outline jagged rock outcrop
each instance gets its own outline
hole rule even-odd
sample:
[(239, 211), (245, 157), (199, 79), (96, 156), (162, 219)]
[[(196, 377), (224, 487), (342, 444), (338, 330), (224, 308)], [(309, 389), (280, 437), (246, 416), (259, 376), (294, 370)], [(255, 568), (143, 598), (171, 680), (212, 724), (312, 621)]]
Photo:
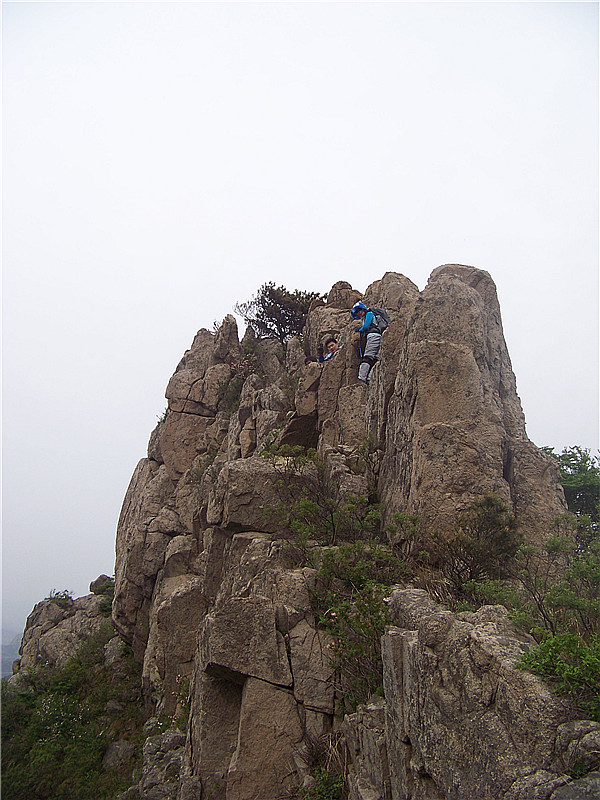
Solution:
[(520, 655), (532, 645), (531, 638), (516, 631), (502, 606), (483, 606), (478, 612), (454, 614), (434, 604), (424, 591), (399, 589), (391, 597), (390, 610), (399, 627), (389, 628), (383, 640), (386, 710), (385, 733), (392, 797), (438, 798), (443, 797), (518, 800), (555, 797), (552, 792), (570, 781), (568, 774), (575, 763), (594, 765), (600, 753), (600, 724), (574, 719), (572, 705), (551, 692), (539, 678), (513, 667)]
[(20, 659), (16, 662), (18, 670), (27, 670), (42, 666), (64, 666), (78, 651), (87, 640), (99, 633), (103, 625), (109, 621), (110, 613), (110, 600), (95, 591), (107, 586), (107, 576), (101, 575), (89, 586), (93, 593), (77, 599), (73, 599), (65, 593), (59, 594), (54, 598), (37, 603), (27, 620), (19, 651)]
[[(309, 782), (309, 742), (338, 727), (327, 637), (317, 626), (311, 601), (316, 570), (295, 565), (274, 511), (281, 499), (282, 472), (276, 460), (267, 460), (260, 454), (269, 443), (316, 447), (339, 497), (377, 492), (388, 519), (396, 510), (420, 515), (426, 525), (446, 528), (473, 500), (490, 491), (500, 496), (515, 512), (528, 539), (539, 542), (565, 506), (556, 468), (529, 440), (503, 335), (495, 286), (487, 272), (451, 264), (435, 270), (423, 292), (401, 274), (389, 272), (367, 289), (364, 301), (387, 309), (392, 319), (368, 388), (357, 383), (356, 325), (348, 310), (361, 295), (344, 281), (333, 286), (325, 303), (312, 304), (302, 342), (294, 338), (285, 349), (276, 340), (257, 340), (248, 332), (240, 344), (234, 317), (227, 317), (216, 334), (200, 330), (167, 386), (167, 414), (151, 436), (147, 457), (138, 464), (125, 498), (117, 532), (113, 621), (143, 666), (144, 692), (158, 713), (174, 714), (185, 701), (178, 687), (189, 680), (191, 707), (177, 799), (270, 800)], [(524, 645), (497, 610), (455, 617), (435, 606), (408, 611), (395, 594), (392, 605), (399, 625), (384, 637), (386, 700), (365, 706), (344, 721), (343, 732), (354, 765), (349, 779), (352, 800), (375, 798), (549, 798), (553, 790), (567, 781), (566, 769), (596, 741), (597, 728), (571, 730), (569, 714), (545, 689), (510, 666), (515, 652)], [(536, 704), (546, 718), (543, 743), (531, 743), (522, 709)], [(325, 366), (304, 362), (332, 334), (342, 347)], [(550, 749), (550, 718), (559, 726), (565, 747)], [(357, 467), (363, 450), (369, 451), (370, 475)], [(484, 767), (475, 770), (478, 748)], [(509, 712), (520, 731), (510, 730)]]
[(551, 693), (541, 680), (514, 667), (516, 660), (532, 644), (528, 636), (517, 633), (502, 606), (484, 606), (476, 613), (453, 614), (432, 601), (424, 591), (407, 589), (393, 592), (389, 608), (399, 626), (388, 628), (382, 640), (385, 700), (361, 707), (344, 721), (344, 731), (353, 767), (349, 780), (351, 800), (469, 798), (485, 800), (558, 800), (564, 797), (587, 797), (588, 787), (598, 786), (593, 773), (584, 780), (572, 782), (569, 774), (575, 763), (584, 768), (597, 764), (600, 753), (600, 724), (575, 718), (570, 704)]

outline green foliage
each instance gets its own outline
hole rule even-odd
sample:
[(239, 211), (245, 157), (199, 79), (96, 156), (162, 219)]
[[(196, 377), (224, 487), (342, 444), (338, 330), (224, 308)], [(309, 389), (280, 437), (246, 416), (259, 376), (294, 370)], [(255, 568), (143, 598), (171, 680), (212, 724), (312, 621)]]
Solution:
[(105, 579), (101, 581), (95, 581), (91, 586), (92, 592), (97, 595), (103, 595), (109, 597), (114, 597), (115, 580), (114, 577), (105, 576)]
[(52, 602), (64, 610), (68, 609), (73, 604), (73, 593), (67, 589), (61, 591), (51, 590), (50, 594), (44, 599), (48, 601)]
[(366, 702), (373, 694), (382, 693), (382, 666), (380, 642), (386, 626), (392, 623), (384, 600), (389, 588), (369, 580), (358, 590), (352, 590), (347, 597), (330, 591), (327, 596), (328, 608), (321, 616), (319, 622), (334, 639), (329, 646), (332, 664), (339, 676), (339, 688), (342, 700), (343, 713), (355, 711), (357, 704)]
[(421, 520), (419, 516), (405, 513), (395, 513), (386, 527), (386, 533), (388, 538), (401, 553), (405, 557), (415, 558), (421, 555), (421, 548), (425, 548), (425, 542), (422, 535), (421, 526)]
[[(360, 592), (369, 582), (375, 582), (389, 587), (407, 577), (409, 568), (405, 561), (391, 548), (375, 540), (358, 541), (323, 550), (318, 554), (318, 567), (317, 578), (328, 587), (335, 581), (340, 582), (350, 592)], [(337, 590), (343, 592), (343, 587)]]
[[(131, 770), (141, 761), (141, 741), (136, 740), (143, 721), (142, 703), (139, 694), (140, 669), (129, 652), (120, 670), (126, 673), (118, 685), (111, 681), (112, 673), (104, 663), (103, 647), (115, 632), (108, 620), (99, 634), (86, 642), (77, 655), (61, 668), (40, 668), (26, 674), (28, 689), (17, 690), (2, 682), (2, 795), (9, 800), (110, 800), (131, 784)], [(136, 743), (137, 755), (127, 773), (102, 768), (102, 759), (109, 743), (118, 739), (128, 739)], [(103, 716), (107, 701), (119, 700), (123, 711), (108, 718)], [(136, 700), (124, 701), (124, 692)]]
[(569, 510), (579, 518), (586, 517), (596, 533), (600, 525), (600, 458), (590, 455), (590, 449), (574, 446), (568, 448), (564, 448), (561, 454), (555, 454), (552, 448), (544, 448), (545, 452), (555, 458), (559, 465), (561, 480)]
[(324, 768), (320, 767), (315, 770), (315, 782), (310, 790), (302, 790), (302, 797), (306, 800), (341, 800), (344, 787), (344, 779), (342, 775), (335, 774), (330, 772)]
[(93, 582), (90, 586), (91, 591), (95, 594), (101, 597), (98, 607), (99, 609), (105, 616), (110, 617), (112, 612), (112, 605), (114, 597), (115, 583), (115, 578), (106, 576), (106, 579), (100, 582)]
[(546, 633), (557, 634), (563, 631), (573, 631), (585, 636), (600, 632), (600, 539), (595, 539), (583, 552), (578, 549), (573, 537), (563, 532), (549, 538), (541, 548), (527, 545), (520, 548), (515, 557), (513, 571), (514, 582), (520, 593), (518, 607), (528, 611), (534, 623), (529, 630), (540, 639)]
[(514, 622), (534, 636), (538, 643), (523, 660), (522, 665), (554, 682), (557, 691), (567, 692), (585, 713), (598, 715), (598, 642), (600, 635), (600, 536), (593, 516), (597, 498), (598, 462), (580, 448), (569, 448), (560, 458), (562, 480), (574, 490), (566, 492), (573, 512), (557, 519), (552, 532), (542, 546), (523, 543), (514, 519), (498, 498), (486, 497), (458, 516), (455, 528), (445, 536), (422, 530), (417, 519), (398, 514), (387, 528), (388, 536), (415, 571), (418, 584), (428, 572), (433, 582), (436, 572), (447, 581), (453, 593), (445, 600), (460, 610), (474, 610), (482, 604), (503, 604)]
[(600, 721), (600, 636), (595, 634), (586, 639), (576, 633), (564, 632), (547, 636), (538, 646), (520, 659), (519, 666), (537, 673), (555, 684), (557, 691), (570, 695), (583, 711), (587, 712), (592, 719)]
[(342, 710), (351, 710), (381, 689), (382, 675), (380, 639), (386, 625), (390, 622), (384, 598), (390, 586), (407, 577), (407, 566), (395, 550), (377, 539), (381, 526), (380, 508), (363, 497), (338, 496), (336, 483), (330, 477), (327, 467), (314, 450), (283, 446), (264, 453), (280, 472), (281, 503), (273, 511), (281, 525), (285, 527), (304, 564), (309, 563), (316, 568), (316, 587), (312, 598), (314, 612), (320, 624), (333, 638), (329, 648), (331, 662), (337, 674), (337, 686), (341, 698)]
[(250, 300), (242, 303), (236, 303), (234, 309), (245, 321), (259, 338), (277, 338), (283, 345), (289, 338), (302, 332), (311, 303), (321, 296), (317, 293), (297, 291), (291, 292), (283, 286), (276, 287), (272, 281), (264, 284)]
[(277, 508), (268, 510), (287, 531), (306, 558), (310, 542), (321, 545), (335, 545), (341, 541), (354, 541), (360, 538), (369, 538), (379, 531), (381, 520), (379, 508), (364, 497), (346, 496), (342, 498), (338, 496), (337, 486), (328, 473), (327, 465), (318, 455), (314, 449), (285, 445), (278, 448), (272, 447), (262, 454), (273, 463), (280, 476), (277, 482), (281, 500)]
[(568, 694), (584, 713), (600, 718), (600, 536), (588, 527), (586, 537), (581, 537), (581, 518), (568, 514), (555, 520), (555, 529), (542, 546), (522, 544), (513, 556), (508, 553), (503, 565), (503, 576), (509, 580), (475, 579), (463, 584), (463, 594), (468, 595), (477, 603), (501, 603), (506, 606), (514, 622), (532, 634), (538, 643), (520, 662), (520, 666), (539, 674), (553, 683), (556, 691)]
[(458, 596), (465, 595), (465, 584), (506, 576), (508, 564), (517, 551), (522, 541), (522, 537), (518, 531), (516, 521), (501, 499), (493, 495), (487, 495), (473, 502), (472, 506), (464, 512), (458, 514), (455, 527), (448, 533), (434, 532), (431, 537), (434, 551), (441, 562), (442, 571), (449, 580)]
[(314, 780), (313, 785), (308, 789), (300, 788), (294, 797), (300, 797), (304, 800), (342, 800), (347, 797), (347, 789), (344, 778), (347, 770), (347, 751), (345, 741), (342, 733), (339, 729), (337, 732), (316, 737), (307, 732), (304, 742), (302, 755)]

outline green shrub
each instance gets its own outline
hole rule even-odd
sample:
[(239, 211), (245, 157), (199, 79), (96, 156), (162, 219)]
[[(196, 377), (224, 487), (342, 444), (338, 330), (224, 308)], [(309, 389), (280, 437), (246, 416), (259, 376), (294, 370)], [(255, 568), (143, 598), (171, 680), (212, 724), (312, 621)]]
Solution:
[(314, 449), (285, 445), (266, 449), (262, 455), (271, 462), (279, 474), (277, 485), (281, 499), (277, 507), (267, 511), (288, 534), (302, 553), (306, 556), (309, 541), (321, 545), (333, 545), (372, 537), (381, 527), (381, 517), (378, 505), (361, 496), (339, 496), (336, 483), (329, 477), (326, 463), (320, 458)]
[(329, 646), (332, 666), (339, 675), (339, 690), (342, 700), (342, 713), (349, 713), (355, 710), (358, 704), (367, 702), (373, 694), (382, 694), (382, 665), (380, 641), (385, 629), (392, 622), (384, 600), (388, 588), (369, 580), (364, 586), (347, 597), (341, 597), (336, 593), (330, 592), (327, 597), (328, 607), (321, 616), (319, 622), (334, 639)]
[(570, 512), (583, 522), (583, 526), (590, 524), (594, 533), (598, 533), (600, 526), (600, 458), (590, 455), (590, 450), (577, 446), (564, 448), (561, 454), (555, 454), (552, 448), (543, 448), (545, 452), (552, 456), (558, 462), (561, 482)]
[(320, 624), (333, 638), (329, 651), (343, 710), (352, 710), (382, 688), (380, 639), (385, 627), (390, 621), (384, 599), (390, 586), (406, 579), (409, 569), (395, 549), (377, 539), (381, 528), (380, 506), (364, 497), (338, 496), (336, 484), (329, 478), (326, 464), (315, 451), (297, 447), (271, 447), (263, 455), (271, 461), (280, 474), (279, 487), (282, 502), (271, 512), (286, 531), (303, 563), (316, 567), (316, 586), (312, 599), (314, 613)]
[(102, 576), (102, 579), (98, 579), (90, 584), (90, 590), (97, 595), (103, 595), (112, 598), (114, 597), (115, 583), (114, 577)]
[(220, 402), (220, 407), (226, 411), (234, 411), (238, 408), (240, 401), (242, 389), (246, 378), (238, 374), (234, 374), (227, 383), (223, 392)]
[(324, 768), (317, 768), (315, 772), (315, 782), (313, 786), (310, 790), (302, 790), (302, 797), (306, 800), (341, 800), (344, 787), (344, 777), (330, 772)]
[(501, 499), (493, 495), (487, 495), (473, 503), (469, 509), (457, 515), (456, 525), (449, 533), (434, 533), (432, 537), (437, 556), (440, 560), (442, 570), (459, 596), (464, 594), (465, 584), (475, 581), (498, 578), (507, 575), (507, 565), (515, 554), (522, 542), (522, 535), (518, 532), (516, 520)]
[(273, 281), (262, 285), (255, 295), (248, 301), (235, 304), (234, 310), (241, 316), (257, 337), (276, 337), (283, 345), (293, 336), (302, 332), (311, 303), (322, 296), (317, 293), (296, 290), (291, 292), (283, 286), (276, 287)]
[(594, 720), (600, 721), (600, 637), (596, 634), (586, 638), (571, 632), (550, 634), (536, 647), (522, 657), (517, 665), (521, 668), (530, 670), (553, 683), (557, 691), (568, 694), (580, 708)]
[(350, 596), (355, 592), (360, 591), (369, 583), (378, 583), (389, 587), (405, 579), (410, 571), (408, 565), (392, 548), (374, 540), (358, 541), (340, 545), (334, 548), (320, 549), (315, 555), (314, 560), (317, 567), (317, 585), (331, 586), (334, 581), (343, 584), (337, 590)]

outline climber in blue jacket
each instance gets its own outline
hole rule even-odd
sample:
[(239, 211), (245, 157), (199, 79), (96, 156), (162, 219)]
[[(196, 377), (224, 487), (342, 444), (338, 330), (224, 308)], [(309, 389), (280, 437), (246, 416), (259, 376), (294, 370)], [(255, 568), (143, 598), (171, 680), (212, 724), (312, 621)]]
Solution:
[(359, 301), (352, 306), (351, 314), (354, 319), (362, 321), (362, 325), (355, 330), (360, 334), (360, 350), (361, 360), (359, 368), (358, 377), (359, 382), (365, 385), (369, 383), (369, 375), (373, 366), (378, 360), (378, 355), (381, 344), (382, 336), (375, 320), (375, 315), (363, 302)]

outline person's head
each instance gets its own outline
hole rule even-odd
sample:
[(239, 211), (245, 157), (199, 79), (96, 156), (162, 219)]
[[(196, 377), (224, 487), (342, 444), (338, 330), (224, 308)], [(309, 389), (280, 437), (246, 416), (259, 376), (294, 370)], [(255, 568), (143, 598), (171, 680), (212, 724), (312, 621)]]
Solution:
[(336, 351), (339, 347), (338, 343), (335, 339), (331, 337), (331, 338), (327, 339), (325, 343), (325, 349), (329, 351), (328, 352), (332, 353)]
[(366, 314), (369, 308), (361, 301), (357, 301), (359, 302), (355, 303), (351, 310), (351, 314), (354, 319), (359, 319), (363, 318)]

